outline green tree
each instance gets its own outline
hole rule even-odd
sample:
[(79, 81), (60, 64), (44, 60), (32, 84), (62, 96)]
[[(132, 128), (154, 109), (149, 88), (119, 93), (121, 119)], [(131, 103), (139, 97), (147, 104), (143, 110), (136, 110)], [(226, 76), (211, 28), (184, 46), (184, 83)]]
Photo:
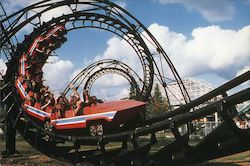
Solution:
[(155, 86), (153, 94), (153, 99), (160, 103), (164, 100), (163, 99), (159, 86), (158, 82)]
[(160, 114), (164, 112), (168, 111), (169, 107), (169, 104), (167, 99), (163, 97), (161, 91), (159, 87), (159, 84), (156, 84), (153, 91), (153, 95), (152, 96), (148, 102), (148, 111), (147, 116), (150, 116), (148, 117), (155, 115)]

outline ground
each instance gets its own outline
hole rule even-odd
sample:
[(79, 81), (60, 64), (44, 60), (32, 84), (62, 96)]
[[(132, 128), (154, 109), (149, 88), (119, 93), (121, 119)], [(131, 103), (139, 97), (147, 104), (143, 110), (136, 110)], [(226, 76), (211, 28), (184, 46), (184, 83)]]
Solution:
[[(16, 155), (10, 158), (0, 158), (0, 166), (24, 166), (22, 165), (31, 166), (65, 166), (70, 164), (66, 163), (52, 159), (40, 153), (33, 148), (27, 143), (21, 140), (20, 140), (18, 141), (17, 142), (17, 149), (20, 153), (20, 155)], [(250, 164), (250, 151), (246, 151), (246, 152), (241, 153), (209, 161), (202, 163), (197, 164), (194, 166), (249, 166)], [(1, 141), (0, 142), (0, 148), (1, 152), (5, 147), (5, 142)]]

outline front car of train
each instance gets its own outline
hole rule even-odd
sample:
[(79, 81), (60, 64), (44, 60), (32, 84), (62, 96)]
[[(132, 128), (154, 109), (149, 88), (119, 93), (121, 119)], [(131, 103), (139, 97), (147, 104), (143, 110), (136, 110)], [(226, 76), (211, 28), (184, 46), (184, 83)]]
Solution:
[[(115, 101), (107, 103), (93, 103), (87, 106), (81, 106), (82, 113), (76, 114), (73, 104), (65, 96), (63, 100), (67, 100), (69, 105), (62, 107), (60, 101), (56, 100), (53, 94), (50, 92), (48, 87), (44, 86), (42, 81), (43, 75), (42, 68), (49, 56), (52, 50), (59, 47), (67, 40), (65, 36), (66, 33), (64, 25), (56, 25), (48, 31), (43, 34), (36, 37), (34, 39), (20, 57), (19, 60), (18, 74), (15, 85), (21, 101), (23, 101), (23, 109), (30, 117), (45, 125), (45, 129), (52, 131), (52, 127), (55, 131), (66, 130), (70, 132), (74, 132), (74, 129), (89, 129), (89, 133), (93, 136), (98, 135), (102, 135), (104, 132), (104, 126), (122, 126), (128, 122), (138, 121), (137, 118), (141, 116), (146, 109), (146, 103), (134, 100)], [(107, 125), (108, 123), (112, 123), (112, 125)]]

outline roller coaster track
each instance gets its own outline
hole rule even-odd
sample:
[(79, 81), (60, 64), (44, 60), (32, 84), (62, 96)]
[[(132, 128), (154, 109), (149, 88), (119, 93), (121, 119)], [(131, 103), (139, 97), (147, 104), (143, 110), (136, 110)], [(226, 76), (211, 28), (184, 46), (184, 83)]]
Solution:
[[(88, 91), (90, 94), (92, 86), (97, 79), (102, 76), (108, 74), (117, 74), (125, 78), (130, 84), (131, 90), (135, 93), (133, 99), (135, 99), (139, 100), (141, 95), (140, 89), (142, 88), (143, 84), (143, 82), (139, 75), (131, 68), (127, 65), (120, 61), (116, 60), (109, 59), (105, 59), (96, 62), (90, 65), (83, 70), (76, 76), (72, 79), (73, 80), (69, 83), (74, 85), (77, 89), (82, 85), (84, 85), (84, 89)], [(62, 92), (68, 96), (72, 94), (72, 91), (68, 85), (67, 88)]]
[[(1, 48), (1, 53), (3, 52), (8, 60), (10, 60), (12, 57), (16, 49), (16, 46), (15, 46), (18, 42), (18, 41), (15, 35), (14, 35), (13, 39), (7, 39), (7, 42), (3, 44), (2, 44), (0, 48)], [(5, 36), (6, 34), (6, 27), (10, 25), (10, 22), (8, 21), (4, 22), (1, 22), (0, 29), (0, 36)], [(4, 9), (2, 4), (0, 2), (0, 7), (1, 11), (0, 16), (0, 20), (6, 19), (7, 15)]]
[[(0, 42), (1, 48), (5, 46), (15, 37), (16, 33), (26, 26), (31, 25), (35, 27), (34, 31), (25, 37), (24, 41), (20, 44), (12, 43), (16, 48), (11, 56), (6, 55), (8, 70), (4, 78), (5, 84), (0, 90), (5, 94), (1, 100), (7, 107), (6, 112), (7, 130), (6, 151), (5, 156), (15, 153), (15, 134), (16, 130), (21, 134), (23, 138), (39, 151), (51, 157), (74, 164), (112, 165), (138, 165), (152, 162), (158, 164), (191, 164), (240, 152), (245, 151), (250, 149), (250, 133), (249, 129), (242, 129), (238, 128), (234, 121), (234, 117), (237, 116), (236, 105), (241, 103), (250, 99), (250, 88), (248, 87), (231, 95), (226, 95), (228, 91), (248, 81), (250, 77), (250, 71), (249, 71), (193, 101), (189, 101), (189, 98), (181, 79), (169, 58), (165, 52), (150, 32), (134, 17), (126, 11), (117, 5), (109, 1), (99, 0), (76, 0), (61, 1), (45, 0), (27, 7), (17, 12), (5, 17), (1, 21), (1, 25), (5, 25), (1, 32), (1, 38)], [(18, 74), (18, 64), (23, 52), (29, 52), (28, 48), (37, 37), (46, 35), (50, 29), (58, 25), (65, 25), (66, 31), (82, 28), (96, 28), (112, 32), (127, 41), (134, 50), (136, 54), (139, 58), (143, 69), (143, 79), (137, 79), (135, 75), (125, 72), (126, 65), (114, 60), (104, 60), (91, 65), (77, 76), (72, 82), (78, 86), (82, 83), (79, 77), (87, 73), (85, 84), (86, 88), (91, 86), (95, 80), (103, 74), (115, 72), (122, 75), (132, 82), (136, 82), (139, 87), (139, 92), (140, 100), (147, 101), (150, 95), (154, 81), (157, 80), (162, 86), (167, 96), (167, 84), (166, 80), (175, 80), (179, 85), (180, 92), (183, 94), (183, 98), (186, 103), (175, 109), (149, 119), (142, 123), (136, 128), (115, 133), (109, 133), (102, 136), (97, 136), (73, 135), (45, 130), (44, 126), (36, 121), (24, 111), (22, 105), (23, 101), (20, 96), (15, 85)], [(194, 121), (215, 113), (216, 111), (222, 119), (222, 123), (195, 145), (190, 143), (189, 137), (196, 129), (189, 125), (189, 129), (183, 133), (179, 129)], [(43, 20), (43, 15), (50, 10), (58, 8), (64, 6), (69, 8), (71, 12), (50, 20), (44, 24)], [(172, 132), (173, 138), (170, 142), (167, 138), (165, 143), (158, 150), (160, 140), (157, 137), (157, 132), (162, 131), (167, 129)], [(160, 68), (154, 56), (160, 56), (164, 62), (163, 68), (167, 66), (171, 72), (172, 76), (166, 76)], [(108, 65), (103, 68), (96, 69), (90, 74), (86, 71), (96, 67), (100, 62), (104, 64), (108, 61)], [(202, 105), (211, 99), (220, 95), (222, 96), (220, 100), (209, 104)], [(113, 68), (114, 62), (116, 62), (125, 68)], [(149, 45), (154, 46), (153, 50), (149, 50)], [(89, 144), (93, 148), (84, 148)], [(109, 146), (115, 143), (116, 146)], [(67, 87), (65, 92), (68, 92)]]

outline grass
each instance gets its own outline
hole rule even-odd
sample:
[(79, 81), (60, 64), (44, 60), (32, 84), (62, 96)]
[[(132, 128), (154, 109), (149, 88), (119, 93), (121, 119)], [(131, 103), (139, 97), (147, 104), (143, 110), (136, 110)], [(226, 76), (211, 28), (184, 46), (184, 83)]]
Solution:
[[(15, 155), (9, 158), (0, 158), (0, 166), (21, 166), (25, 165), (30, 166), (65, 166), (70, 164), (66, 163), (65, 163), (48, 157), (35, 150), (34, 148), (27, 143), (21, 139), (16, 142), (16, 145), (17, 149), (20, 153), (19, 155)], [(241, 153), (209, 161), (197, 164), (194, 166), (218, 166), (216, 165), (223, 166), (246, 166), (250, 165), (250, 151), (246, 151)], [(0, 149), (3, 150), (5, 149), (5, 142), (1, 141), (0, 142)]]
[[(20, 154), (13, 155), (12, 157), (8, 158), (0, 158), (0, 166), (21, 166), (25, 165), (30, 166), (65, 166), (69, 164), (63, 163), (54, 159), (52, 159), (44, 155), (37, 151), (30, 145), (26, 142), (22, 140), (18, 140), (16, 143), (16, 147), (18, 151)], [(0, 142), (0, 147), (1, 151), (5, 149), (5, 142), (1, 141)]]
[(238, 153), (240, 154), (235, 154), (230, 156), (224, 157), (217, 159), (215, 159), (208, 162), (212, 163), (223, 163), (240, 165), (249, 166), (250, 164), (250, 151), (245, 151), (247, 152)]

